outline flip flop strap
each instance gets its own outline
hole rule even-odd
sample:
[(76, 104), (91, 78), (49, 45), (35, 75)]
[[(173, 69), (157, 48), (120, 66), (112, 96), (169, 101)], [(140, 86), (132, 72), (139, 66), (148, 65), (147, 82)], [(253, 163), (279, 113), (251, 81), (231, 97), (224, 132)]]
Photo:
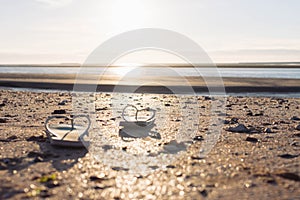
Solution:
[[(75, 115), (70, 118), (66, 116), (56, 115), (52, 115), (54, 116), (50, 116), (46, 119), (45, 124), (45, 129), (48, 131), (45, 131), (50, 133), (49, 121), (56, 118), (57, 119), (66, 119), (71, 120), (71, 132), (74, 128), (74, 119), (81, 117), (83, 117), (87, 119), (89, 124), (88, 125), (87, 129), (86, 130), (90, 129), (91, 121), (88, 115)], [(85, 135), (86, 133), (87, 131), (85, 131)]]
[[(128, 105), (123, 109), (122, 114), (122, 118), (127, 122), (149, 122), (153, 120), (156, 114), (156, 110), (150, 108), (140, 109), (141, 110), (137, 109), (137, 107), (135, 106), (130, 104)], [(135, 121), (130, 121), (126, 119), (125, 114), (126, 109), (128, 108), (131, 107), (135, 109), (136, 110), (135, 115)], [(139, 121), (138, 118), (138, 113), (141, 112), (144, 111), (149, 111), (153, 113), (151, 117), (144, 121)]]

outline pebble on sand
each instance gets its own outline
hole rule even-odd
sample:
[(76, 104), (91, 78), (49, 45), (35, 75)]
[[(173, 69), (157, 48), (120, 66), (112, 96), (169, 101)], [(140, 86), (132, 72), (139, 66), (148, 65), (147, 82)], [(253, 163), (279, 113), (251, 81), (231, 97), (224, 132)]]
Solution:
[(243, 124), (239, 124), (235, 127), (230, 127), (226, 130), (232, 132), (244, 133), (248, 133), (251, 131)]
[(0, 118), (0, 123), (6, 123), (7, 121), (7, 119), (5, 118)]
[(291, 120), (300, 121), (300, 118), (296, 116), (293, 116), (291, 119)]
[(274, 132), (270, 129), (272, 128), (265, 128), (264, 131), (266, 133), (272, 133)]

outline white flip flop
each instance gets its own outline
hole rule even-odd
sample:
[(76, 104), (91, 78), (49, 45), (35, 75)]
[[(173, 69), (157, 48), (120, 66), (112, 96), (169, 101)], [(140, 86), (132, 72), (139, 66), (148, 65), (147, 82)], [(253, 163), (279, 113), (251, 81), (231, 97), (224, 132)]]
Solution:
[[(88, 135), (88, 130), (90, 126), (91, 122), (88, 116), (86, 115), (77, 115), (70, 118), (65, 116), (53, 115), (54, 116), (49, 116), (46, 120), (45, 125), (46, 133), (50, 141), (50, 144), (58, 146), (73, 147), (84, 147), (84, 146), (80, 138), (85, 137), (83, 136)], [(54, 119), (67, 119), (71, 120), (71, 125), (69, 124), (54, 124), (50, 125), (49, 122)], [(77, 118), (86, 118), (88, 122), (88, 126), (76, 125), (75, 125), (73, 120)]]

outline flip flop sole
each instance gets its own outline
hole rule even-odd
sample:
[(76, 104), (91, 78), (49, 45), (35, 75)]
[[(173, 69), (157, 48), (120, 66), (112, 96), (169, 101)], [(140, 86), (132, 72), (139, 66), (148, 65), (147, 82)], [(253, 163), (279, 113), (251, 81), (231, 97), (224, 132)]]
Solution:
[(54, 145), (59, 146), (78, 147), (84, 147), (84, 146), (80, 139), (80, 135), (86, 134), (86, 127), (79, 126), (75, 126), (73, 127), (75, 128), (71, 129), (70, 125), (62, 124), (58, 124), (60, 125), (55, 125), (49, 126), (47, 130), (46, 131), (49, 137), (50, 141), (51, 144)]

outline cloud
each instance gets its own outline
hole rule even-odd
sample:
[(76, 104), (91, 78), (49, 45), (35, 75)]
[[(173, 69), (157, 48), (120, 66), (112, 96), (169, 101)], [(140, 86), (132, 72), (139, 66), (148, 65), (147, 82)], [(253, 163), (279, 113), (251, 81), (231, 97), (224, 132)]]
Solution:
[(73, 0), (35, 0), (36, 2), (46, 5), (53, 7), (62, 7), (67, 5), (71, 3), (72, 3)]

